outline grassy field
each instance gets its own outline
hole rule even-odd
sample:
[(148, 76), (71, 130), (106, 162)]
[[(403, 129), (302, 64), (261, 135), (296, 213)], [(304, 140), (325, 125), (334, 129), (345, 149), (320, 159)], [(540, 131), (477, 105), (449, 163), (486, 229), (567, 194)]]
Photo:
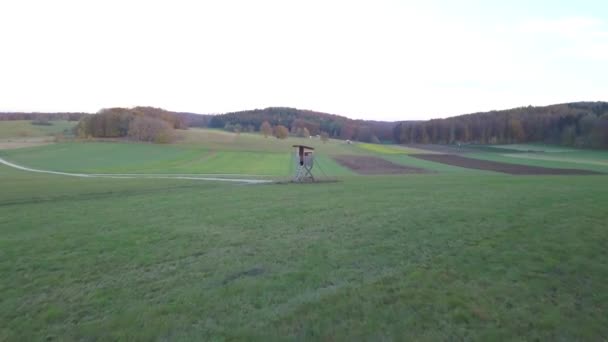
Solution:
[(490, 152), (476, 153), (472, 153), (465, 155), (469, 157), (500, 162), (555, 168), (576, 169), (581, 169), (608, 173), (608, 156), (600, 151), (576, 151), (572, 152), (540, 153), (494, 153)]
[(284, 153), (292, 150), (292, 146), (296, 144), (310, 146), (316, 149), (318, 153), (331, 155), (342, 154), (360, 154), (366, 152), (357, 146), (359, 144), (348, 144), (341, 140), (331, 139), (325, 143), (318, 139), (291, 137), (285, 140), (282, 140), (271, 137), (265, 138), (257, 133), (246, 133), (236, 134), (219, 130), (203, 129), (190, 129), (185, 131), (178, 131), (180, 137), (178, 144), (186, 146), (204, 147), (210, 150), (227, 151), (241, 151), (262, 152), (266, 153), (271, 152), (275, 152)]
[[(51, 340), (457, 340), (604, 340), (608, 338), (608, 210), (608, 176), (515, 176), (460, 168), (417, 159), (401, 153), (378, 151), (363, 145), (313, 141), (319, 147), (317, 162), (341, 182), (304, 185), (247, 185), (172, 179), (112, 179), (78, 178), (24, 172), (0, 166), (0, 341)], [(66, 143), (0, 152), (1, 157), (29, 166), (64, 171), (174, 173), (289, 173), (291, 138), (284, 141), (252, 135), (201, 130), (173, 145), (110, 143)], [(331, 160), (333, 154), (366, 154), (435, 172), (420, 175), (358, 176)], [(603, 159), (593, 151), (570, 156), (588, 159)], [(485, 151), (491, 157), (528, 161)]]
[(573, 148), (568, 147), (551, 145), (543, 144), (509, 144), (507, 145), (485, 145), (489, 148), (501, 150), (514, 150), (524, 152), (545, 152), (549, 153), (570, 152), (576, 152), (581, 150)]
[(468, 175), (472, 176), (482, 174), (494, 174), (493, 172), (487, 171), (477, 170), (464, 168), (460, 167), (437, 163), (429, 161), (419, 159), (406, 155), (392, 155), (388, 156), (383, 156), (383, 158), (398, 164), (401, 164), (406, 166), (422, 168), (437, 173), (442, 173), (455, 174), (453, 173)]
[[(581, 149), (566, 147), (541, 144), (513, 144), (511, 145), (466, 145), (464, 148), (466, 152), (465, 157), (494, 161), (506, 163), (545, 167), (552, 168), (575, 169), (580, 169), (608, 173), (608, 151), (602, 150)], [(446, 151), (453, 147), (447, 146)]]
[(224, 151), (216, 152), (203, 148), (185, 147), (177, 145), (163, 145), (128, 143), (100, 142), (68, 142), (41, 147), (6, 151), (1, 154), (12, 161), (31, 167), (59, 171), (100, 173), (240, 173), (285, 174), (288, 170), (290, 157), (288, 153), (276, 153)]
[(72, 121), (51, 121), (52, 125), (32, 125), (31, 121), (23, 120), (16, 121), (0, 121), (0, 139), (17, 138), (23, 138), (36, 137), (51, 136), (55, 134), (62, 133), (67, 130), (69, 130), (77, 123)]
[[(282, 152), (241, 151), (227, 150), (220, 151), (210, 150), (205, 146), (197, 147), (186, 145), (164, 145), (105, 142), (69, 142), (39, 147), (0, 151), (0, 156), (19, 164), (34, 168), (57, 171), (70, 172), (103, 173), (149, 173), (172, 174), (249, 174), (279, 176), (289, 176), (293, 168), (293, 158), (290, 147)], [(326, 155), (320, 153), (316, 159), (319, 173), (322, 169), (329, 176), (353, 174), (349, 170), (342, 167)]]
[(406, 149), (397, 147), (398, 146), (390, 145), (386, 145), (366, 143), (360, 143), (359, 142), (358, 147), (364, 150), (382, 154), (404, 154), (408, 152)]
[(258, 134), (237, 134), (214, 130), (193, 129), (179, 132), (181, 139), (175, 144), (165, 145), (145, 144), (122, 142), (67, 142), (39, 147), (0, 151), (0, 156), (16, 163), (30, 167), (54, 171), (98, 173), (149, 173), (172, 174), (253, 174), (286, 177), (293, 173), (293, 144), (304, 144), (315, 148), (317, 166), (315, 173), (320, 176), (325, 175), (330, 176), (353, 175), (351, 171), (337, 164), (330, 156), (341, 154), (368, 154), (373, 153), (357, 146), (337, 140), (331, 140), (325, 143), (317, 139), (291, 138), (282, 141), (272, 137), (265, 138)]
[(0, 301), (0, 339), (12, 340), (69, 339), (174, 339), (181, 340), (223, 338), (375, 339), (390, 338), (438, 339), (525, 339), (602, 340), (608, 332), (608, 255), (605, 245), (608, 194), (604, 176), (578, 177), (524, 177), (452, 174), (346, 178), (343, 182), (305, 186), (271, 185), (228, 185), (211, 182), (77, 179), (24, 173), (2, 168), (0, 263), (2, 297)]
[(356, 143), (356, 146), (363, 150), (381, 154), (421, 154), (419, 153), (425, 154), (432, 153), (432, 152), (411, 147), (407, 147), (400, 145), (391, 145), (387, 144), (383, 145), (379, 144), (363, 143)]

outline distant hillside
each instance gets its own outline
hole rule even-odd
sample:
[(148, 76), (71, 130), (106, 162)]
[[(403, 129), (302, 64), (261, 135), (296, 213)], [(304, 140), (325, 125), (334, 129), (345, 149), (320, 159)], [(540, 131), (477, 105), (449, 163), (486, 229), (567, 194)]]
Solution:
[(270, 107), (270, 108), (250, 110), (229, 113), (213, 116), (208, 127), (217, 128), (232, 128), (237, 125), (241, 130), (252, 131), (258, 131), (263, 122), (268, 121), (272, 126), (283, 125), (293, 132), (305, 128), (314, 136), (323, 132), (327, 133), (330, 137), (344, 139), (352, 139), (364, 141), (392, 140), (392, 132), (395, 124), (390, 122), (355, 120), (343, 116), (307, 110), (285, 107)]
[[(482, 112), (426, 121), (414, 121), (392, 122), (364, 120), (355, 120), (344, 116), (286, 107), (274, 107), (241, 111), (215, 115), (207, 115), (184, 112), (163, 111), (179, 123), (176, 127), (203, 127), (220, 128), (235, 131), (260, 131), (260, 126), (266, 121), (273, 126), (283, 125), (294, 134), (305, 130), (312, 135), (326, 133), (331, 137), (341, 139), (350, 139), (368, 142), (392, 141), (398, 143), (426, 143), (445, 144), (460, 143), (499, 144), (533, 142), (542, 142), (567, 146), (599, 148), (608, 148), (608, 102), (577, 102), (538, 107), (530, 106), (498, 111)], [(0, 113), (0, 120), (38, 120), (46, 118), (50, 120), (78, 120), (89, 115), (85, 113)], [(135, 107), (143, 109), (152, 107)]]
[(437, 143), (442, 144), (457, 143), (500, 144), (530, 142), (543, 142), (568, 146), (600, 148), (608, 148), (608, 102), (578, 102), (538, 107), (530, 106), (498, 111), (484, 112), (426, 121), (398, 123), (395, 127), (393, 137), (397, 143)]
[[(54, 121), (55, 120), (59, 120), (78, 121), (82, 118), (88, 115), (92, 115), (95, 113), (75, 112), (59, 112), (55, 113), (47, 112), (49, 113), (33, 112), (0, 112), (0, 121), (29, 120), (37, 120), (41, 119)], [(213, 115), (209, 115), (184, 112), (169, 112), (177, 116), (190, 127), (207, 127)], [(143, 109), (147, 107), (139, 107)]]
[(200, 114), (187, 112), (171, 112), (179, 117), (186, 123), (188, 127), (200, 127), (204, 128), (209, 126), (209, 122), (213, 117), (213, 115), (204, 114)]
[(82, 112), (62, 112), (50, 113), (28, 112), (0, 112), (0, 121), (28, 120), (56, 120), (77, 121), (87, 114)]

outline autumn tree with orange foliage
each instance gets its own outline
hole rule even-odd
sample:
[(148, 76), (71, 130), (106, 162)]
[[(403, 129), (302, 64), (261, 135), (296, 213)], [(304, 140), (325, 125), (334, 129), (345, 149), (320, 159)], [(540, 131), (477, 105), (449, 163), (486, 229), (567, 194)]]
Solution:
[(282, 125), (279, 125), (275, 127), (275, 136), (279, 139), (285, 139), (288, 137), (289, 133), (289, 132), (288, 128)]

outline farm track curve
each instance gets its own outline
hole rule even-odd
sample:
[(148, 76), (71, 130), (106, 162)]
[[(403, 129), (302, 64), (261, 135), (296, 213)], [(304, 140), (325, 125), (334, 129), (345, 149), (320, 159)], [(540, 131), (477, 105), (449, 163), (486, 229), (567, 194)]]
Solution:
[[(214, 174), (215, 177), (200, 177), (203, 175), (198, 175), (192, 174), (188, 175), (152, 174), (103, 174), (73, 173), (36, 169), (23, 166), (10, 162), (0, 157), (0, 164), (24, 171), (49, 174), (85, 178), (103, 178), (126, 179), (132, 179), (136, 178), (145, 179), (175, 179), (192, 180), (215, 181), (219, 181), (250, 184), (259, 184), (272, 183), (272, 180), (262, 179), (223, 178), (220, 176), (233, 176), (236, 174)], [(252, 177), (259, 175), (246, 175)]]

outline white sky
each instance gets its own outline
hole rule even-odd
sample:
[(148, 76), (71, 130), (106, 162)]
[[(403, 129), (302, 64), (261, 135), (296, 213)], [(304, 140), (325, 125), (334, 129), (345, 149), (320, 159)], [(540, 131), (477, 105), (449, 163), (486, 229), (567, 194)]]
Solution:
[(132, 1), (0, 0), (0, 111), (96, 111), (103, 107), (147, 105), (178, 111), (213, 113), (276, 106), (287, 106), (376, 120), (402, 120), (441, 117), (478, 111), (586, 100), (608, 100), (608, 8), (607, 1), (431, 1), (319, 1), (259, 0), (223, 1)]

